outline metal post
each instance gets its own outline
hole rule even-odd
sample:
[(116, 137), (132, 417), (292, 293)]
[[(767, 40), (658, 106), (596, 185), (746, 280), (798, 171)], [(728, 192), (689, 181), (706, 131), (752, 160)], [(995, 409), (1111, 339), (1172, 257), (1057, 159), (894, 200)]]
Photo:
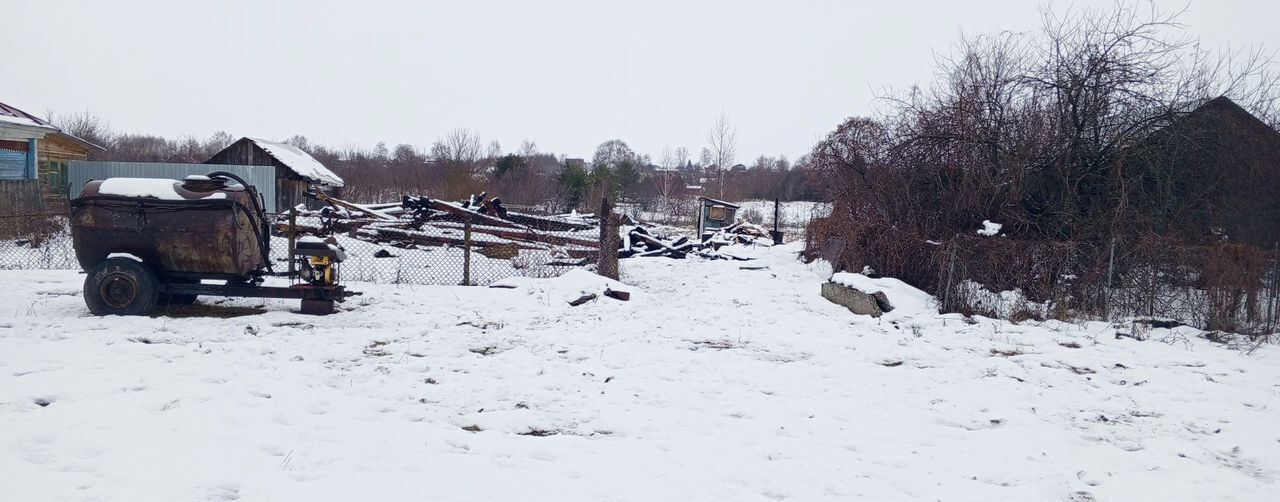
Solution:
[(774, 227), (773, 229), (775, 233), (779, 231), (780, 207), (780, 198), (775, 198), (774, 218), (773, 219)]
[(290, 209), (289, 216), (289, 223), (287, 231), (288, 253), (286, 259), (288, 263), (288, 273), (291, 278), (295, 276), (296, 270), (295, 258), (296, 244), (296, 225), (297, 209), (295, 207)]
[(773, 230), (771, 233), (771, 237), (774, 245), (779, 245), (783, 243), (783, 235), (780, 229), (780, 199), (775, 197), (775, 203), (773, 223)]
[(1110, 319), (1110, 304), (1113, 288), (1113, 284), (1115, 245), (1115, 238), (1113, 237), (1110, 244), (1108, 273), (1107, 276), (1106, 287), (1104, 291), (1104, 303), (1102, 307), (1104, 315), (1107, 319)]
[(472, 237), (472, 223), (469, 213), (464, 219), (464, 265), (462, 285), (472, 285), (471, 272), (471, 259)]

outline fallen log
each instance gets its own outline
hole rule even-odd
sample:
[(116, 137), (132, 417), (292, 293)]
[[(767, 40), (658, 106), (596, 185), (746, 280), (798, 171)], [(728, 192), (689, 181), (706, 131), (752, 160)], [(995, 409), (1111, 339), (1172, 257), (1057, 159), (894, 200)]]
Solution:
[[(598, 240), (567, 236), (535, 231), (531, 229), (517, 230), (507, 228), (473, 224), (470, 229), (474, 233), (481, 233), (514, 240), (519, 240), (556, 245), (575, 245), (589, 247), (598, 247)], [(464, 229), (466, 224), (455, 222), (434, 222), (430, 225), (439, 228)]]
[(495, 217), (478, 213), (451, 203), (428, 198), (422, 206), (435, 211), (439, 211), (459, 216), (465, 218), (470, 218), (473, 224), (477, 223), (492, 226), (505, 227), (509, 228), (526, 230), (529, 228), (512, 222)]
[(380, 211), (362, 205), (349, 202), (331, 197), (325, 196), (321, 194), (320, 199), (327, 203), (366, 214), (383, 221), (397, 221), (398, 218), (384, 213)]
[(597, 298), (596, 294), (593, 293), (584, 295), (574, 300), (567, 302), (571, 306), (578, 306), (584, 304)]

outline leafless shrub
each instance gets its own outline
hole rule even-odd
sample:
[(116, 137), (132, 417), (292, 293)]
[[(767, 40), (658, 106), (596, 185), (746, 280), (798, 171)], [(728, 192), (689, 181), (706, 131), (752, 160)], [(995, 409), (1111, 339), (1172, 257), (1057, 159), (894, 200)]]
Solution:
[[(1276, 123), (1280, 83), (1272, 60), (1261, 50), (1209, 56), (1179, 30), (1178, 15), (1133, 2), (1105, 11), (1047, 11), (1039, 34), (999, 34), (962, 39), (953, 56), (939, 59), (938, 83), (885, 97), (890, 109), (880, 118), (849, 118), (815, 146), (803, 162), (834, 202), (832, 216), (810, 223), (806, 256), (828, 258), (836, 267), (854, 271), (868, 266), (937, 294), (947, 310), (986, 315), (991, 312), (960, 286), (967, 279), (994, 291), (1018, 289), (1056, 318), (1114, 318), (1135, 314), (1171, 316), (1202, 327), (1263, 335), (1277, 331), (1277, 255), (1273, 243), (1280, 240), (1280, 175), (1272, 168), (1280, 150), (1280, 134), (1266, 125)], [(1001, 235), (986, 237), (975, 233), (985, 219), (1004, 224)], [(1240, 103), (1213, 98), (1228, 93)]]

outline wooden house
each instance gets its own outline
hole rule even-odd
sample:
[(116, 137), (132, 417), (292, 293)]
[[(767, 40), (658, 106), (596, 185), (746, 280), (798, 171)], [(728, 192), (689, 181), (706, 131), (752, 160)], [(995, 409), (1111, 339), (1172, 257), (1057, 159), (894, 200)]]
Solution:
[(276, 192), (276, 208), (280, 211), (285, 211), (300, 204), (314, 206), (314, 202), (307, 199), (304, 193), (313, 186), (332, 195), (337, 195), (337, 191), (345, 185), (343, 180), (303, 150), (291, 145), (254, 138), (244, 137), (214, 155), (205, 164), (261, 166), (271, 166), (275, 168)]
[(16, 212), (34, 212), (66, 210), (67, 172), (69, 161), (87, 159), (91, 151), (102, 151), (103, 148), (66, 133), (59, 128), (40, 118), (0, 102), (0, 206)]

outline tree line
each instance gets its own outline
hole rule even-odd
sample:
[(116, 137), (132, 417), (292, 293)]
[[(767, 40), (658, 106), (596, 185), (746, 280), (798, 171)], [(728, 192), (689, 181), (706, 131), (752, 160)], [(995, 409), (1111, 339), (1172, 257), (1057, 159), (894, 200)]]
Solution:
[[(541, 206), (549, 210), (587, 209), (602, 198), (627, 201), (651, 209), (683, 202), (699, 194), (736, 200), (761, 199), (803, 200), (819, 196), (806, 171), (797, 168), (783, 156), (759, 156), (751, 165), (737, 163), (736, 131), (723, 113), (707, 133), (707, 144), (695, 160), (686, 147), (666, 148), (656, 162), (651, 156), (635, 152), (621, 138), (603, 141), (589, 158), (542, 152), (534, 141), (525, 140), (513, 151), (505, 151), (497, 140), (487, 141), (476, 131), (464, 128), (451, 129), (424, 149), (408, 144), (334, 147), (316, 143), (303, 136), (293, 136), (283, 141), (307, 152), (346, 181), (342, 196), (359, 202), (394, 201), (405, 195), (421, 195), (449, 199), (462, 199), (481, 192), (500, 197), (509, 204)], [(105, 148), (91, 153), (91, 160), (201, 163), (239, 138), (222, 130), (204, 138), (189, 136), (174, 137), (113, 131), (108, 121), (89, 112), (63, 115), (51, 114), (50, 121), (74, 135)]]

